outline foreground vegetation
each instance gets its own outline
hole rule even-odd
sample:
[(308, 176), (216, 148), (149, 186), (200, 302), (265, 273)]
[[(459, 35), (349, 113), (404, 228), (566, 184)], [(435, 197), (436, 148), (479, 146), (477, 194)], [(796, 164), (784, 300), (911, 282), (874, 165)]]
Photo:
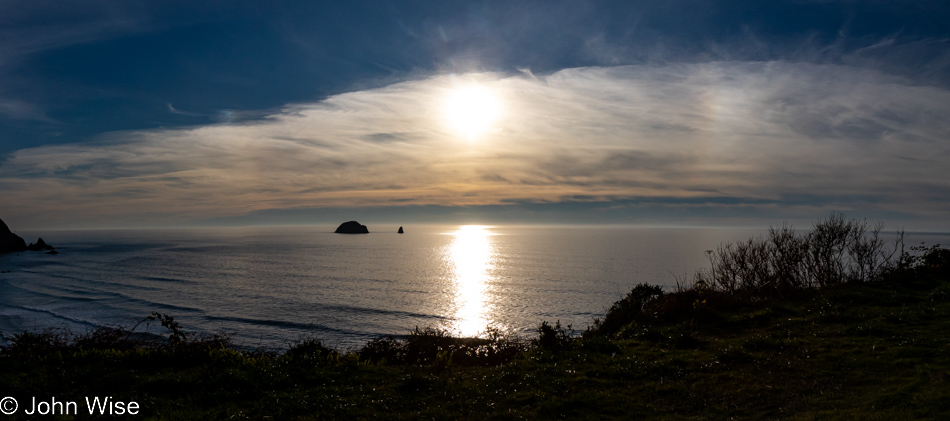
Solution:
[[(710, 251), (711, 269), (674, 292), (640, 284), (579, 336), (557, 324), (542, 323), (536, 338), (525, 340), (491, 332), (483, 338), (457, 338), (437, 329), (418, 329), (405, 336), (376, 339), (357, 351), (342, 353), (326, 348), (314, 339), (301, 341), (282, 353), (243, 351), (230, 347), (226, 338), (196, 336), (184, 331), (170, 316), (154, 314), (142, 322), (164, 325), (169, 335), (159, 340), (135, 334), (136, 329), (102, 329), (77, 336), (51, 330), (19, 334), (0, 353), (0, 396), (14, 396), (20, 403), (20, 418), (32, 398), (80, 402), (78, 418), (86, 418), (84, 397), (100, 396), (141, 405), (140, 417), (159, 419), (550, 419), (947, 419), (950, 408), (950, 249), (921, 246), (907, 252), (879, 241), (876, 230), (834, 214), (803, 236), (783, 227), (767, 237)], [(826, 229), (842, 234), (830, 239), (812, 233)]]

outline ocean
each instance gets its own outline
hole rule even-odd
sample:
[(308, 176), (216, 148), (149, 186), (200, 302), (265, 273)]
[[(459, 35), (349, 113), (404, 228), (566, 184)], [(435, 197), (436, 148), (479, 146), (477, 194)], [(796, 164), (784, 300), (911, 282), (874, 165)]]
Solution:
[[(531, 338), (541, 321), (558, 322), (581, 331), (638, 283), (656, 284), (669, 288), (708, 265), (705, 252), (725, 243), (765, 234), (767, 230), (673, 228), (447, 225), (443, 226), (405, 226), (405, 234), (396, 234), (398, 226), (370, 226), (371, 234), (353, 235), (333, 234), (334, 226), (25, 232), (17, 232), (30, 242), (41, 236), (60, 251), (57, 255), (29, 252), (0, 255), (0, 332), (5, 337), (27, 330), (54, 327), (79, 332), (105, 325), (134, 325), (153, 312), (167, 314), (195, 333), (226, 333), (239, 347), (281, 349), (300, 339), (314, 338), (342, 350), (353, 349), (378, 336), (406, 334), (415, 327), (442, 327), (461, 335), (478, 335), (489, 327)], [(908, 235), (906, 244), (950, 244), (950, 235)], [(152, 322), (149, 332), (162, 333)]]

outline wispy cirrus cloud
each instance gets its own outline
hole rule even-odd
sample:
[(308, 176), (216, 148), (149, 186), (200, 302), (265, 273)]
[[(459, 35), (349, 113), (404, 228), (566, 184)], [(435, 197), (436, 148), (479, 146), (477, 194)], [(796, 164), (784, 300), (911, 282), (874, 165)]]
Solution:
[[(620, 208), (645, 201), (670, 207), (706, 205), (767, 210), (778, 208), (901, 211), (936, 220), (950, 209), (950, 171), (946, 167), (950, 153), (945, 137), (950, 131), (950, 92), (940, 87), (914, 84), (902, 78), (855, 67), (770, 61), (574, 68), (544, 76), (495, 74), (441, 75), (333, 96), (318, 103), (289, 105), (260, 120), (184, 128), (112, 133), (96, 142), (17, 150), (0, 165), (0, 188), (13, 206), (4, 212), (26, 221), (79, 220), (97, 224), (127, 215), (159, 218), (168, 223), (278, 209), (405, 206), (410, 205), (470, 206), (581, 201), (615, 202)], [(446, 96), (461, 84), (475, 82), (493, 91), (504, 105), (503, 115), (487, 134), (470, 143), (446, 125), (443, 110)]]

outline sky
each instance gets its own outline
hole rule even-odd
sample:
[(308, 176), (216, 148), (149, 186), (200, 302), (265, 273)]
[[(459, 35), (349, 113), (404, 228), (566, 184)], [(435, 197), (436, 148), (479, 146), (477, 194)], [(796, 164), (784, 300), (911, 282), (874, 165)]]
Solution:
[(140, 1), (33, 1), (0, 1), (0, 217), (13, 229), (156, 227), (337, 223), (357, 218), (361, 223), (620, 224), (663, 226), (757, 226), (807, 224), (834, 211), (911, 230), (950, 231), (950, 5), (944, 1), (350, 1), (346, 2)]

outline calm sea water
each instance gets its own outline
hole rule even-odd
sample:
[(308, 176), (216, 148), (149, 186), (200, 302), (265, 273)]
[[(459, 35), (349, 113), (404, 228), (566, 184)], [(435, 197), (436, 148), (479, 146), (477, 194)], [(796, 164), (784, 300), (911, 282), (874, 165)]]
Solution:
[[(172, 316), (190, 331), (228, 333), (239, 346), (281, 348), (302, 337), (315, 337), (341, 349), (352, 348), (381, 335), (406, 333), (415, 326), (445, 327), (463, 335), (479, 334), (489, 326), (529, 337), (541, 321), (558, 321), (582, 330), (640, 281), (670, 286), (708, 265), (704, 251), (729, 242), (760, 234), (765, 230), (677, 229), (598, 227), (406, 226), (406, 234), (396, 234), (397, 226), (373, 226), (369, 235), (339, 235), (330, 226), (166, 230), (18, 232), (32, 242), (39, 233), (61, 254), (25, 253), (0, 255), (0, 330), (5, 336), (33, 328), (65, 327), (77, 332), (108, 324), (133, 324), (154, 311)], [(908, 243), (950, 244), (950, 235), (909, 237)]]

